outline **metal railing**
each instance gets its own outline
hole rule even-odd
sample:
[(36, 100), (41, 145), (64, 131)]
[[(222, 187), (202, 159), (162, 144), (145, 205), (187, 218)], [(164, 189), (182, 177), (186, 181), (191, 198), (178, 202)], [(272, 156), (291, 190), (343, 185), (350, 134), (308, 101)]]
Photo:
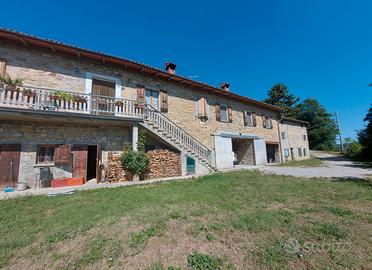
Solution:
[(73, 92), (42, 88), (31, 87), (27, 86), (23, 87), (11, 87), (3, 85), (0, 85), (0, 107), (7, 107), (47, 111), (66, 112), (73, 113), (90, 114), (103, 116), (122, 117), (143, 118), (144, 104), (135, 100), (104, 96), (92, 94), (88, 94)]
[(195, 138), (163, 114), (149, 104), (145, 104), (144, 116), (155, 125), (159, 129), (166, 134), (168, 134), (178, 142), (181, 147), (185, 150), (189, 150), (193, 153), (201, 157), (207, 161), (211, 163), (211, 150), (206, 147)]

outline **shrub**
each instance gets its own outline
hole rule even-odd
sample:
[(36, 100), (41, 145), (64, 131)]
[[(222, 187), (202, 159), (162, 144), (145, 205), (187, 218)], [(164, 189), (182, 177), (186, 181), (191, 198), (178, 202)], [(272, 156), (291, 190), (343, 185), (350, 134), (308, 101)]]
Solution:
[(194, 252), (187, 257), (188, 266), (192, 269), (197, 270), (213, 270), (220, 269), (223, 265), (223, 263), (221, 259), (217, 257), (204, 254), (198, 252)]
[(23, 82), (23, 79), (20, 78), (12, 79), (9, 74), (5, 74), (4, 76), (0, 76), (0, 82), (4, 83), (9, 86), (14, 87), (18, 86), (22, 86)]
[(360, 143), (356, 142), (351, 142), (353, 143), (350, 143), (346, 151), (346, 154), (348, 157), (355, 158), (360, 156), (362, 151), (362, 145)]
[(132, 180), (135, 175), (139, 176), (146, 172), (148, 169), (150, 164), (150, 160), (146, 153), (142, 151), (134, 151), (132, 147), (128, 146), (121, 156), (121, 162), (123, 167), (128, 173), (129, 178)]

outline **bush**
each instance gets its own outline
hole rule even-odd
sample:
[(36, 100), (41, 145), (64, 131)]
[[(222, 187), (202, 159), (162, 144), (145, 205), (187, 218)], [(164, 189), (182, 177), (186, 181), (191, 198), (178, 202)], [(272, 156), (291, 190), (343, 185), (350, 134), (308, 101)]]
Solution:
[(191, 269), (198, 270), (212, 270), (221, 269), (221, 268), (223, 264), (222, 260), (220, 258), (197, 252), (195, 252), (187, 256), (187, 259), (188, 265)]
[(128, 146), (121, 156), (121, 162), (124, 170), (128, 172), (129, 177), (131, 181), (135, 175), (141, 176), (143, 174), (148, 170), (150, 164), (150, 160), (146, 153), (142, 151), (133, 151), (132, 147)]
[(356, 142), (351, 142), (346, 150), (346, 154), (347, 156), (352, 158), (356, 158), (360, 156), (362, 152), (362, 145), (360, 143)]

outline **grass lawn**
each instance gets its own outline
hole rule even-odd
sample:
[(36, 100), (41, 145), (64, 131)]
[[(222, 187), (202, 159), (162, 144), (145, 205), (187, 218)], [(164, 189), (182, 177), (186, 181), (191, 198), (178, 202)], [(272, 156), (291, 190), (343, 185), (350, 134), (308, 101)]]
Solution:
[(321, 159), (314, 157), (309, 158), (311, 159), (301, 160), (294, 160), (282, 163), (280, 163), (274, 166), (283, 167), (317, 167), (324, 166), (324, 161)]
[(345, 269), (356, 268), (371, 269), (372, 246), (370, 241), (372, 217), (372, 194), (371, 183), (364, 181), (350, 181), (306, 180), (285, 176), (263, 175), (254, 171), (238, 171), (211, 175), (197, 179), (142, 186), (121, 187), (78, 192), (74, 195), (57, 197), (36, 196), (0, 201), (0, 266), (14, 269), (125, 269), (295, 269)]

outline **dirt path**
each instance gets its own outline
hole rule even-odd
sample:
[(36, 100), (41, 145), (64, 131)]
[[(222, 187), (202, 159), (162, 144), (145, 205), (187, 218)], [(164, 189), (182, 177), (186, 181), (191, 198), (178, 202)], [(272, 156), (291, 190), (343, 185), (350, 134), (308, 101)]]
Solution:
[(312, 151), (312, 155), (321, 159), (324, 161), (324, 165), (320, 167), (287, 167), (265, 166), (259, 169), (261, 171), (267, 173), (279, 174), (284, 175), (290, 175), (300, 177), (304, 177), (308, 178), (313, 177), (341, 178), (356, 178), (363, 179), (372, 178), (372, 168), (367, 168), (361, 163), (352, 161), (340, 156), (323, 152), (317, 151)]

